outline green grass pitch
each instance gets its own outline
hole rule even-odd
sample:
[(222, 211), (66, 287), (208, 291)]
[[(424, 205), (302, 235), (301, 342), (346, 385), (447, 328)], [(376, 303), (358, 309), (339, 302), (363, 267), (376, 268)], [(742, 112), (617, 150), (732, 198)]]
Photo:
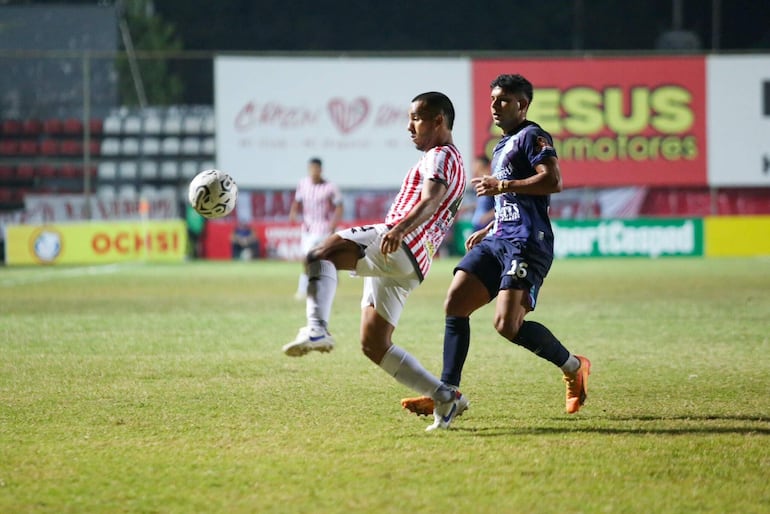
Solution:
[[(541, 293), (538, 309), (529, 317), (545, 323), (573, 351), (590, 357), (593, 363), (588, 402), (576, 416), (564, 414), (564, 387), (557, 368), (502, 339), (493, 331), (491, 305), (472, 318), (472, 342), (462, 384), (472, 406), (447, 432), (424, 433), (428, 421), (401, 410), (399, 399), (412, 394), (361, 355), (357, 339), (361, 282), (343, 272), (330, 326), (338, 344), (334, 352), (289, 359), (279, 350), (304, 322), (304, 305), (292, 300), (299, 264), (274, 262), (198, 262), (175, 265), (121, 265), (91, 268), (0, 268), (0, 512), (5, 513), (669, 513), (770, 513), (770, 259), (557, 260)], [(454, 259), (441, 259), (409, 301), (394, 338), (434, 373), (440, 373), (443, 326), (442, 304)]]

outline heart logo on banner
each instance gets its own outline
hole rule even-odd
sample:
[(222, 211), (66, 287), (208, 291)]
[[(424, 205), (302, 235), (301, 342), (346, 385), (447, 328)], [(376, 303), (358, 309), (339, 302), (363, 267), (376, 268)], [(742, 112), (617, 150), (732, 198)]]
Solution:
[(329, 101), (328, 108), (332, 121), (340, 131), (344, 134), (350, 133), (352, 131), (366, 119), (369, 111), (369, 103), (365, 98), (361, 97), (349, 101), (339, 98), (334, 98)]

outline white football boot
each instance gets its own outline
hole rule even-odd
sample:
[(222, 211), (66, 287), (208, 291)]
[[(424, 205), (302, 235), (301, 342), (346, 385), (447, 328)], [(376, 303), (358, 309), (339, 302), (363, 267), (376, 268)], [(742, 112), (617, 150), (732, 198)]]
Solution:
[(334, 341), (328, 330), (323, 328), (311, 327), (306, 326), (300, 329), (295, 340), (283, 346), (282, 350), (286, 355), (295, 357), (304, 355), (312, 351), (329, 352), (334, 348)]

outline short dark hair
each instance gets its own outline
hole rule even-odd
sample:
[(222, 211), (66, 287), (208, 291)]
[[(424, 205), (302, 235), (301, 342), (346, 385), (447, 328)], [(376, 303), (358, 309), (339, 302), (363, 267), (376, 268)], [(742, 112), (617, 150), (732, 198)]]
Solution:
[(490, 88), (498, 87), (509, 93), (522, 95), (531, 103), (533, 99), (533, 87), (530, 81), (521, 75), (519, 74), (501, 74), (490, 83)]
[(439, 114), (442, 114), (446, 117), (448, 129), (452, 130), (455, 116), (454, 108), (450, 99), (445, 94), (438, 92), (426, 92), (416, 96), (412, 100), (412, 102), (420, 101), (424, 103), (425, 108), (431, 115), (435, 116)]
[(317, 157), (314, 157), (308, 160), (309, 164), (316, 164), (314, 165), (322, 166), (322, 161), (321, 159)]
[(475, 158), (486, 165), (490, 165), (491, 163), (490, 159), (489, 158), (486, 154), (480, 154), (475, 157)]

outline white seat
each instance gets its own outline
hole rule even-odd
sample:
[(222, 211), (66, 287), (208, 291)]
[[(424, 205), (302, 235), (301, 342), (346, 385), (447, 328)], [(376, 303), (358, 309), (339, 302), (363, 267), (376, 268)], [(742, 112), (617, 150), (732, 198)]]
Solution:
[(197, 115), (190, 114), (190, 115), (185, 116), (182, 122), (182, 133), (189, 135), (198, 135), (201, 133), (203, 125), (203, 121), (201, 117)]
[(162, 131), (165, 134), (180, 134), (182, 127), (182, 120), (178, 113), (174, 112), (168, 112), (163, 122), (163, 126)]
[(114, 155), (120, 155), (120, 140), (117, 138), (108, 137), (110, 138), (104, 138), (101, 143), (101, 154), (109, 156)]
[(202, 126), (202, 133), (205, 135), (215, 135), (215, 119), (213, 113), (209, 113), (211, 114), (207, 114), (203, 117)]
[(215, 155), (216, 150), (215, 145), (215, 137), (208, 137), (202, 140), (201, 150), (202, 154), (209, 155)]
[(117, 192), (117, 196), (122, 199), (127, 199), (131, 200), (137, 198), (137, 192), (135, 186), (131, 184), (125, 184), (120, 186)]
[(206, 161), (202, 161), (199, 166), (200, 166), (200, 171), (208, 170), (212, 169), (216, 169), (215, 161), (211, 161), (207, 160)]
[(125, 135), (137, 135), (141, 134), (142, 130), (142, 121), (140, 117), (135, 115), (131, 115), (126, 117), (123, 121), (122, 133)]
[(177, 155), (180, 153), (181, 143), (180, 139), (177, 137), (167, 137), (162, 140), (161, 148), (162, 154), (167, 155)]
[(161, 143), (159, 139), (155, 138), (144, 138), (142, 141), (142, 154), (148, 156), (158, 156), (161, 152)]
[(98, 175), (99, 179), (111, 180), (117, 177), (117, 164), (112, 161), (104, 161), (99, 163), (97, 170)]
[(116, 194), (114, 186), (110, 185), (100, 185), (96, 192), (98, 197), (102, 199), (110, 199), (115, 198)]
[(122, 120), (120, 116), (116, 115), (109, 115), (104, 119), (103, 126), (103, 133), (106, 135), (119, 135), (121, 132), (122, 124)]
[(144, 119), (143, 132), (146, 135), (160, 135), (162, 126), (162, 121), (160, 117), (152, 115)]
[(178, 177), (178, 166), (177, 162), (173, 161), (166, 161), (161, 164), (160, 173), (160, 177), (164, 179), (172, 180), (176, 180)]
[(181, 153), (184, 155), (199, 155), (201, 152), (201, 142), (199, 138), (195, 137), (185, 137), (182, 141)]
[(180, 170), (182, 178), (189, 180), (191, 179), (200, 171), (198, 161), (183, 161)]
[(140, 147), (140, 143), (138, 138), (129, 137), (122, 140), (121, 149), (121, 153), (124, 155), (133, 156), (139, 154)]
[(148, 180), (157, 179), (159, 172), (159, 167), (157, 161), (151, 160), (144, 160), (140, 165), (140, 176), (142, 180)]
[(121, 180), (135, 180), (138, 176), (138, 163), (134, 161), (124, 161), (119, 164), (119, 176)]

